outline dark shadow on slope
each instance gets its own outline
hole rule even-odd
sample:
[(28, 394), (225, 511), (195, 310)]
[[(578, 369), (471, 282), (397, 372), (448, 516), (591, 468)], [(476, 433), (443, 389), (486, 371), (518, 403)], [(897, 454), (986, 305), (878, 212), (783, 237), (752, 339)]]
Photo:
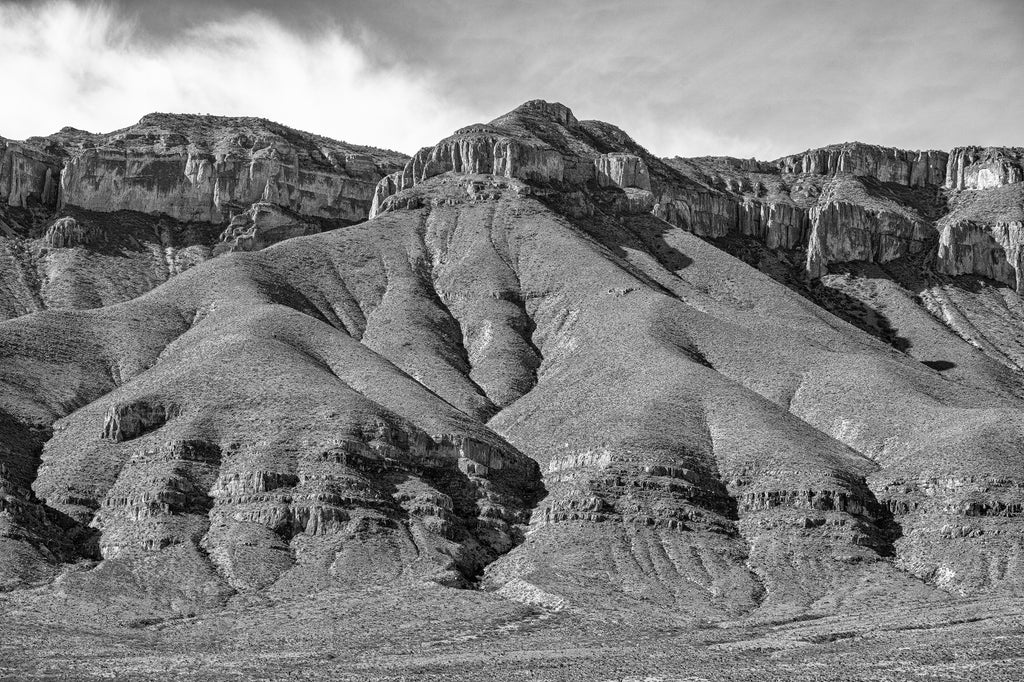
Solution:
[[(615, 263), (645, 284), (670, 296), (676, 296), (652, 277), (630, 262), (630, 251), (647, 254), (654, 258), (671, 273), (677, 273), (692, 264), (692, 259), (666, 242), (664, 235), (675, 227), (645, 212), (622, 215), (617, 215), (602, 209), (614, 210), (616, 195), (626, 196), (621, 190), (606, 190), (593, 193), (600, 200), (594, 203), (589, 196), (569, 196), (558, 194), (542, 199), (549, 208), (567, 220), (581, 233), (591, 238), (610, 251)], [(575, 199), (581, 199), (583, 206), (578, 203)]]
[(7, 536), (45, 547), (52, 563), (72, 562), (80, 558), (99, 559), (98, 531), (47, 505), (37, 497), (32, 489), (40, 466), (43, 447), (52, 435), (52, 429), (35, 427), (21, 423), (5, 413), (0, 412), (0, 490), (6, 495), (6, 501), (0, 499), (0, 508), (10, 517), (14, 530)]
[[(736, 235), (730, 235), (723, 238), (708, 240), (718, 247), (745, 262), (818, 306), (902, 352), (911, 349), (911, 340), (901, 336), (884, 313), (866, 302), (820, 280), (808, 281), (804, 271), (805, 254), (802, 250), (790, 252), (770, 249), (753, 237)], [(830, 266), (829, 273), (848, 274), (852, 277), (858, 274), (857, 268), (848, 264), (835, 264)]]
[(860, 299), (849, 295), (836, 287), (829, 286), (819, 280), (807, 286), (806, 293), (800, 292), (819, 306), (855, 326), (890, 345), (903, 353), (911, 348), (910, 340), (899, 335), (897, 330), (893, 328), (888, 317), (879, 310), (867, 304)]
[(921, 363), (940, 372), (948, 370), (957, 367), (956, 363), (942, 360), (928, 360)]

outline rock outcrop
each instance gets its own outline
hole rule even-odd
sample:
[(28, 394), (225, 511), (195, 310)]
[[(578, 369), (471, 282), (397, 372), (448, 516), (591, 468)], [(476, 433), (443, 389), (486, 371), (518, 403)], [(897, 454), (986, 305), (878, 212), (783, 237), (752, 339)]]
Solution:
[(349, 144), (288, 128), (264, 119), (150, 113), (133, 126), (107, 134), (94, 134), (67, 128), (51, 136), (18, 142), (0, 139), (0, 196), (8, 206), (74, 207), (99, 212), (130, 211), (166, 216), (179, 221), (221, 224), (258, 202), (267, 202), (307, 217), (352, 222), (366, 219), (378, 179), (400, 168), (407, 158), (397, 153)]
[(608, 153), (600, 156), (594, 161), (597, 181), (601, 187), (615, 186), (623, 189), (634, 188), (651, 191), (650, 174), (643, 159), (637, 155), (620, 153)]
[(120, 442), (136, 438), (148, 431), (162, 426), (168, 421), (180, 415), (180, 408), (174, 403), (161, 400), (139, 400), (129, 403), (123, 403), (112, 405), (108, 408), (104, 420), (102, 434), (104, 438), (114, 442)]
[(44, 146), (11, 141), (0, 138), (0, 200), (13, 207), (26, 208), (33, 204), (54, 208), (58, 202), (61, 163), (60, 156)]
[(939, 151), (923, 151), (915, 152), (854, 142), (826, 147), (779, 159), (775, 163), (784, 174), (802, 174), (833, 175), (841, 173), (871, 177), (883, 182), (889, 182), (914, 187), (937, 187), (943, 184), (946, 173), (948, 153)]
[(383, 209), (383, 202), (392, 195), (442, 173), (451, 172), (462, 174), (484, 174), (545, 182), (562, 182), (566, 170), (561, 155), (542, 146), (521, 142), (487, 126), (473, 126), (458, 131), (455, 136), (442, 141), (432, 148), (422, 149), (409, 161), (401, 172), (387, 176), (376, 185), (373, 195), (370, 217), (378, 215)]
[(299, 214), (355, 222), (366, 217), (377, 181), (404, 159), (398, 154), (350, 145), (295, 131), (261, 119), (237, 119), (181, 115), (151, 114), (130, 128), (103, 136), (97, 136), (90, 147), (65, 150), (66, 158), (60, 176), (60, 204), (100, 211), (127, 210), (167, 215), (178, 220), (220, 223), (256, 202), (270, 202)]
[[(719, 239), (734, 235), (753, 237), (770, 249), (804, 252), (806, 276), (816, 278), (827, 272), (828, 264), (853, 261), (881, 263), (920, 254), (936, 244), (938, 233), (930, 217), (937, 193), (944, 183), (953, 157), (938, 151), (913, 152), (858, 143), (831, 146), (770, 162), (718, 158), (655, 160), (622, 132), (602, 124), (578, 120), (564, 108), (530, 103), (489, 123), (463, 128), (453, 136), (417, 153), (401, 172), (384, 177), (375, 189), (371, 217), (393, 209), (421, 206), (423, 200), (402, 193), (441, 173), (499, 176), (561, 189), (565, 208), (582, 216), (591, 215), (595, 201), (629, 214), (648, 213), (706, 238)], [(909, 207), (886, 187), (913, 194)], [(619, 190), (621, 197), (598, 197), (599, 190)], [(843, 188), (838, 195), (828, 189), (834, 185)], [(564, 201), (574, 195), (575, 209)], [(949, 273), (964, 267), (943, 266)], [(621, 151), (604, 151), (611, 145)]]
[(979, 275), (1005, 284), (1017, 290), (1021, 290), (1021, 259), (1024, 248), (1024, 183), (1018, 182), (1013, 184), (980, 189), (950, 190), (948, 212), (936, 221), (939, 237), (936, 258), (936, 270), (947, 275)]
[(754, 237), (771, 249), (783, 249), (790, 250), (802, 248), (808, 242), (811, 223), (809, 212), (805, 209), (791, 203), (767, 202), (750, 197), (744, 197), (738, 205), (738, 230), (741, 234)]
[(1018, 148), (992, 147), (988, 148), (974, 147), (957, 147), (950, 152), (945, 175), (945, 187), (958, 190), (971, 189), (984, 190), (1024, 182), (1024, 149)]
[(819, 277), (826, 273), (828, 263), (856, 261), (882, 263), (922, 252), (935, 234), (934, 228), (926, 222), (893, 212), (882, 210), (874, 210), (842, 201), (833, 200), (816, 206), (810, 211), (811, 229), (807, 252), (807, 272), (812, 277)]
[(989, 225), (985, 225), (969, 221), (951, 221), (943, 225), (940, 234), (937, 258), (937, 270), (948, 275), (976, 274), (1004, 283), (1021, 293), (1021, 276), (1024, 252), (1024, 222), (999, 222)]
[[(520, 180), (534, 184), (581, 188), (592, 182), (599, 187), (631, 188), (647, 191), (653, 188), (649, 170), (649, 163), (664, 164), (648, 154), (619, 129), (599, 122), (580, 122), (565, 105), (536, 100), (529, 102), (487, 124), (468, 125), (432, 147), (421, 149), (406, 165), (402, 171), (382, 179), (374, 192), (371, 218), (387, 210), (386, 199), (433, 177), (448, 172), (467, 175), (484, 174)], [(619, 147), (628, 151), (605, 154), (602, 149)]]
[(321, 230), (319, 225), (285, 209), (279, 205), (271, 202), (256, 202), (245, 211), (234, 216), (220, 236), (220, 243), (215, 248), (215, 254), (227, 251), (255, 251), (285, 239), (317, 233)]
[[(227, 251), (256, 250), (281, 240), (350, 225), (367, 218), (379, 178), (400, 169), (408, 157), (394, 152), (354, 145), (295, 130), (262, 119), (188, 115), (150, 114), (133, 126), (107, 134), (96, 134), (70, 128), (20, 142), (0, 139), (0, 306), (0, 320), (47, 307), (90, 308), (132, 298), (205, 259)], [(88, 253), (71, 248), (88, 246)]]
[(42, 241), (48, 246), (56, 248), (63, 248), (88, 245), (103, 239), (103, 231), (93, 224), (81, 224), (74, 217), (66, 216), (55, 221), (47, 228)]

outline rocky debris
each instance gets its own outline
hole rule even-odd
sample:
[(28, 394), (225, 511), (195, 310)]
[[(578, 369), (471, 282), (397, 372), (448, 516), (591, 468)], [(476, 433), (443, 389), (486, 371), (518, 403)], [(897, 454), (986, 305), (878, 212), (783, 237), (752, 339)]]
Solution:
[(945, 175), (945, 187), (958, 190), (971, 189), (989, 189), (1016, 183), (1024, 182), (1024, 149), (999, 147), (984, 148), (978, 147), (957, 147), (950, 152)]
[(215, 254), (227, 251), (255, 251), (285, 239), (317, 233), (321, 230), (318, 225), (286, 210), (277, 204), (269, 202), (256, 202), (247, 210), (233, 217), (220, 236), (220, 243), (215, 249)]
[(44, 243), (48, 246), (56, 248), (66, 248), (89, 245), (103, 239), (104, 235), (103, 230), (92, 224), (83, 224), (71, 216), (65, 216), (55, 221), (47, 228), (43, 238)]
[(612, 522), (682, 531), (698, 528), (714, 528), (723, 533), (735, 533), (735, 528), (730, 521), (736, 518), (735, 504), (721, 481), (699, 470), (682, 466), (636, 462), (636, 457), (628, 453), (591, 452), (549, 461), (545, 482), (554, 491), (536, 511), (536, 523), (548, 524), (585, 521), (593, 523)]
[(143, 399), (130, 402), (113, 404), (108, 408), (104, 419), (102, 437), (113, 442), (120, 442), (136, 438), (145, 433), (162, 426), (168, 421), (179, 416), (182, 410), (175, 404), (160, 400)]
[(1014, 567), (1024, 560), (1024, 545), (1003, 540), (1018, 534), (1017, 526), (1024, 515), (1024, 484), (1016, 479), (981, 474), (938, 477), (898, 478), (886, 483), (880, 497), (900, 519), (904, 532), (900, 545), (900, 559), (906, 569), (955, 593), (963, 595), (994, 588), (1001, 588), (1019, 592), (1024, 589), (1024, 577)]

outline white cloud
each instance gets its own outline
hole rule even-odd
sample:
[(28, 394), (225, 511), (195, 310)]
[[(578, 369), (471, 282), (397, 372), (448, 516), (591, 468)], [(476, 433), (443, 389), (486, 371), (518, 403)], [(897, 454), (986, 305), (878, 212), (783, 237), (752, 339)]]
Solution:
[(185, 29), (179, 36), (148, 43), (132, 18), (105, 4), (79, 5), (63, 0), (28, 5), (0, 5), (0, 67), (8, 100), (0, 110), (0, 135), (17, 139), (54, 132), (66, 124), (100, 133), (129, 125), (148, 112), (159, 111), (261, 116), (284, 124), (352, 142), (392, 148), (409, 153), (434, 142), (482, 115), (445, 101), (428, 73), (376, 69), (339, 31), (327, 28), (314, 37), (298, 35), (268, 16), (250, 12), (227, 22), (214, 20)]

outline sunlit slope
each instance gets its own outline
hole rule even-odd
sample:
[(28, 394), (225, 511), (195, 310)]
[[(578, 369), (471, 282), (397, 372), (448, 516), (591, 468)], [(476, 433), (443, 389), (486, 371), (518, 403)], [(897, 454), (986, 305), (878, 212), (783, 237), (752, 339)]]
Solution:
[(0, 425), (3, 429), (4, 586), (35, 585), (65, 570), (60, 585), (78, 595), (117, 594), (153, 609), (179, 612), (221, 605), (233, 597), (294, 596), (317, 590), (428, 581), (456, 587), (479, 586), (531, 604), (649, 614), (696, 622), (820, 613), (906, 601), (930, 603), (962, 594), (1019, 594), (1024, 588), (1021, 381), (1007, 364), (975, 348), (896, 289), (876, 293), (894, 310), (911, 347), (833, 316), (804, 287), (785, 285), (708, 241), (736, 212), (709, 187), (654, 158), (612, 125), (576, 120), (564, 106), (534, 101), (489, 123), (462, 129), (379, 183), (370, 221), (200, 263), (136, 299), (90, 310), (48, 310), (0, 322)]
[[(939, 598), (919, 579), (954, 590), (1020, 589), (1020, 538), (1011, 532), (1021, 473), (1019, 401), (997, 387), (985, 392), (957, 383), (850, 326), (711, 245), (649, 216), (568, 218), (512, 181), (495, 181), (490, 199), (389, 212), (367, 223), (201, 264), (134, 301), (96, 310), (45, 312), (0, 324), (4, 413), (21, 426), (55, 424), (36, 473), (26, 454), (14, 475), (38, 499), (12, 498), (76, 525), (78, 554), (136, 566), (158, 591), (180, 590), (172, 576), (206, 571), (188, 599), (218, 599), (234, 590), (298, 590), (420, 576), (460, 585), (489, 567), (486, 583), (518, 598), (687, 606), (699, 618), (734, 617), (757, 608), (803, 609), (892, 597)], [(16, 523), (37, 535), (13, 539), (53, 550), (58, 532), (24, 512)]]

